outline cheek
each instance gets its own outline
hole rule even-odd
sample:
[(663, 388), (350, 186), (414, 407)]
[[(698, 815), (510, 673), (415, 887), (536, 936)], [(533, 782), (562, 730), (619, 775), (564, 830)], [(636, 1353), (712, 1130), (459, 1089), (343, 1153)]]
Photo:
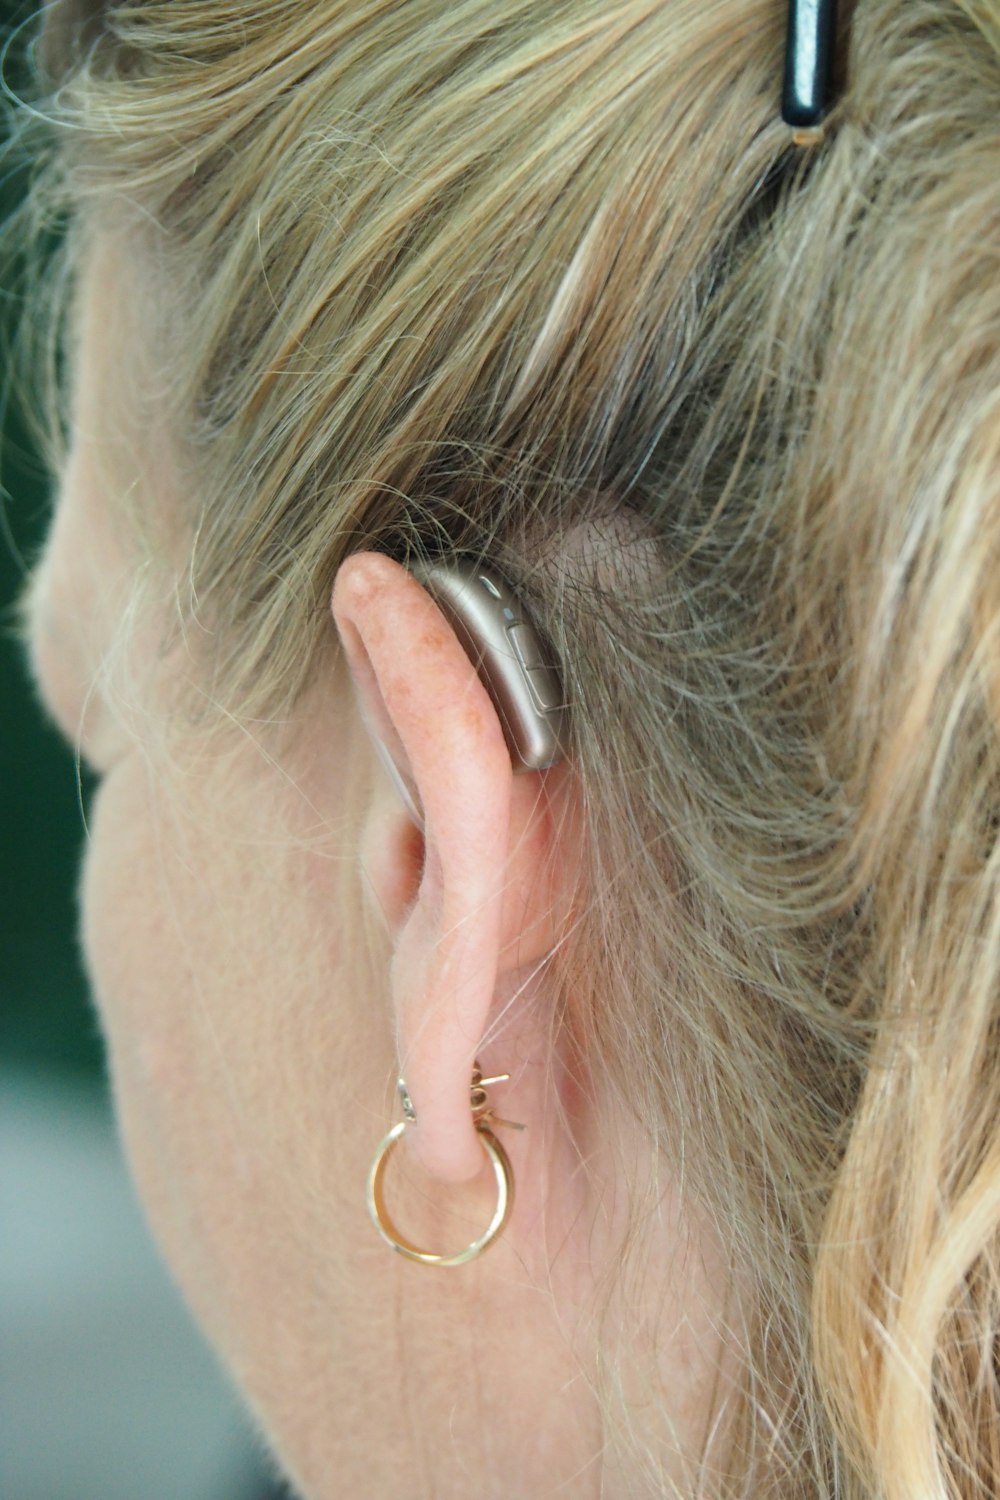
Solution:
[(353, 976), (347, 934), (358, 934), (349, 851), (331, 846), (287, 838), (295, 813), (230, 771), (197, 802), (162, 792), (137, 754), (117, 765), (97, 795), (83, 886), (83, 926), (86, 957), (105, 1029), (117, 1115), (125, 1149), (154, 1232), (190, 1304), (250, 1395), (270, 1412), (277, 1398), (273, 1385), (318, 1377), (310, 1363), (329, 1358), (329, 1329), (343, 1322), (342, 1298), (370, 1246), (362, 1189), (392, 1049), (385, 1012)]

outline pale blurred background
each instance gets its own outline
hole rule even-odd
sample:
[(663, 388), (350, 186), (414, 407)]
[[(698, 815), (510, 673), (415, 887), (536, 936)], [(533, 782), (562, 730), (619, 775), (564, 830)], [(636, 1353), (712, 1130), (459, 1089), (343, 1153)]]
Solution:
[[(0, 1014), (3, 1028), (0, 1085), (0, 1500), (275, 1500), (290, 1493), (277, 1482), (229, 1386), (197, 1332), (149, 1238), (121, 1160), (108, 1105), (102, 1051), (77, 953), (75, 885), (89, 785), (80, 785), (73, 756), (44, 722), (29, 687), (10, 609), (44, 533), (49, 486), (10, 396), (9, 346), (18, 310), (16, 277), (7, 272), (0, 290), (3, 426), (0, 459), (0, 877)], [(21, 89), (25, 64), (17, 30), (35, 7), (0, 1), (0, 43), (10, 43), (4, 67), (5, 89)], [(4, 161), (0, 170), (0, 216), (6, 218), (23, 191), (25, 174)]]

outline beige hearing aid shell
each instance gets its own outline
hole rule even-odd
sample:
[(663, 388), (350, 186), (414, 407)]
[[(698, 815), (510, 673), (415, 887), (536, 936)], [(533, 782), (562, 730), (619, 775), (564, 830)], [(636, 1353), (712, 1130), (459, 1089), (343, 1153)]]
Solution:
[(568, 731), (568, 709), (554, 661), (530, 622), (518, 598), (498, 573), (471, 560), (453, 559), (446, 562), (415, 566), (412, 570), (447, 617), (491, 697), (503, 727), (515, 771), (547, 769), (564, 758)]

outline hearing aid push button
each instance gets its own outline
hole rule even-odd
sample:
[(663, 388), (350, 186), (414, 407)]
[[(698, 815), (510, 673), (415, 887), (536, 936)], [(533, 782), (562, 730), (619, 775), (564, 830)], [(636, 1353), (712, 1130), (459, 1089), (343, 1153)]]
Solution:
[(516, 624), (508, 628), (507, 633), (526, 682), (538, 709), (542, 712), (551, 712), (564, 706), (560, 681), (555, 670), (542, 660), (537, 638), (531, 628), (523, 624)]

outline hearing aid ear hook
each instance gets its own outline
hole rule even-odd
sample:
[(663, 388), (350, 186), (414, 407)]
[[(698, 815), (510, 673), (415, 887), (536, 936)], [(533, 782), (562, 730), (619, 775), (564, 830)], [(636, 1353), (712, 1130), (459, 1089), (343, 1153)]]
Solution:
[(517, 596), (496, 570), (465, 558), (414, 566), (413, 572), (439, 606), (472, 661), (499, 715), (515, 773), (550, 768), (564, 758), (568, 725), (568, 708), (551, 650), (546, 649)]

